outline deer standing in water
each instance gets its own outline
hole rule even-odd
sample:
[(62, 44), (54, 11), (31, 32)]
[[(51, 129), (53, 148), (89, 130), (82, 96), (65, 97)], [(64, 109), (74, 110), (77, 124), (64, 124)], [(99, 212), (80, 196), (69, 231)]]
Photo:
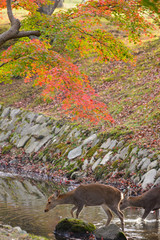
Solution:
[(157, 221), (159, 217), (160, 199), (160, 186), (156, 186), (158, 187), (153, 187), (153, 188), (146, 192), (141, 195), (132, 197), (123, 197), (125, 198), (121, 201), (120, 208), (122, 210), (128, 207), (135, 207), (142, 208), (145, 210), (143, 216), (142, 215), (142, 220), (143, 220), (147, 217), (150, 212), (150, 211), (155, 210), (156, 212), (156, 217)]
[(73, 190), (69, 192), (62, 194), (58, 191), (54, 194), (52, 195), (48, 198), (48, 202), (44, 211), (47, 212), (52, 209), (56, 207), (57, 205), (66, 204), (73, 204), (74, 206), (71, 210), (71, 214), (73, 218), (74, 216), (73, 214), (76, 209), (76, 217), (77, 219), (84, 206), (101, 206), (104, 210), (108, 217), (107, 221), (106, 226), (110, 224), (112, 217), (112, 211), (118, 216), (121, 222), (123, 232), (124, 230), (124, 225), (123, 214), (120, 210), (120, 203), (123, 198), (123, 195), (118, 189), (111, 186), (96, 183), (94, 184), (80, 185), (80, 186)]

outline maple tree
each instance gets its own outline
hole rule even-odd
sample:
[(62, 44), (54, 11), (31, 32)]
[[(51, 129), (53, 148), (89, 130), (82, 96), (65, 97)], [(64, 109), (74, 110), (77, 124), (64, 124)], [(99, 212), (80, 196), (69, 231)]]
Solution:
[[(148, 34), (150, 30), (155, 26), (143, 16), (147, 11), (151, 11), (153, 20), (157, 23), (159, 18), (158, 2), (154, 0), (152, 4), (148, 4), (149, 0), (134, 0), (130, 1), (120, 0), (91, 0), (74, 8), (52, 14), (60, 1), (58, 0), (54, 1), (46, 0), (19, 0), (15, 1), (7, 0), (2, 0), (0, 4), (1, 9), (7, 7), (7, 11), (11, 26), (9, 30), (0, 35), (0, 47), (7, 41), (11, 39), (21, 39), (1, 53), (0, 66), (0, 79), (4, 82), (10, 82), (13, 77), (22, 77), (26, 82), (33, 81), (35, 85), (43, 86), (43, 95), (45, 99), (50, 98), (57, 102), (60, 102), (66, 114), (72, 114), (72, 119), (87, 118), (95, 124), (102, 120), (113, 123), (114, 121), (108, 112), (105, 103), (97, 101), (98, 97), (91, 85), (88, 78), (79, 68), (74, 62), (76, 56), (81, 58), (92, 57), (93, 61), (109, 61), (120, 60), (133, 62), (134, 58), (130, 51), (121, 41), (105, 30), (100, 28), (101, 23), (101, 19), (112, 22), (127, 33), (130, 40), (136, 42), (140, 40), (140, 35), (144, 33)], [(12, 12), (12, 7), (22, 7), (30, 13), (21, 22), (15, 18)], [(43, 8), (47, 11), (38, 11)]]

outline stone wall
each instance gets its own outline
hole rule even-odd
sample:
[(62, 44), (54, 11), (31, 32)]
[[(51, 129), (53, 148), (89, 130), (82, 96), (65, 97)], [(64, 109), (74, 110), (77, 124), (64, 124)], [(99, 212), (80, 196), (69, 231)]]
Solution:
[(145, 189), (148, 184), (160, 184), (160, 153), (156, 153), (148, 149), (142, 149), (128, 142), (123, 140), (123, 137), (115, 138), (113, 135), (111, 138), (109, 133), (102, 133), (94, 132), (77, 125), (68, 123), (64, 123), (43, 115), (18, 109), (14, 109), (9, 107), (5, 108), (0, 105), (0, 144), (3, 153), (10, 151), (16, 147), (19, 151), (23, 151), (31, 157), (36, 155), (38, 160), (45, 162), (46, 161), (50, 162), (56, 168), (70, 169), (73, 176), (78, 169), (78, 174), (85, 174), (89, 168), (98, 176), (101, 177), (113, 174), (119, 171), (123, 171), (126, 175), (131, 176), (136, 183), (142, 183), (142, 187)]

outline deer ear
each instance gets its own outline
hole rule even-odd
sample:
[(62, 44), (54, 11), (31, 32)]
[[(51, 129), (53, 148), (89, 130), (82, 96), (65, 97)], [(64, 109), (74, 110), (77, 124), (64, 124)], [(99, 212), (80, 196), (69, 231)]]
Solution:
[(56, 190), (54, 194), (55, 197), (59, 197), (60, 193), (60, 190)]

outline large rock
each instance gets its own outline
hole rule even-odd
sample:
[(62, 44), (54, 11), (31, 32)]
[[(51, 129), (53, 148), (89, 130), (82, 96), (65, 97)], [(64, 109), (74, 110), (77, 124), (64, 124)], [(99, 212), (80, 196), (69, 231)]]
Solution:
[(160, 176), (160, 167), (157, 171), (156, 178), (159, 178)]
[(146, 149), (140, 149), (138, 153), (138, 157), (146, 157), (149, 153), (150, 152)]
[(92, 171), (94, 171), (94, 169), (98, 166), (102, 159), (100, 157), (92, 166)]
[(152, 162), (148, 165), (147, 170), (148, 171), (156, 167), (157, 165), (158, 167), (158, 161), (156, 160)]
[(81, 145), (72, 150), (68, 153), (68, 159), (70, 160), (75, 158), (81, 155), (82, 153), (82, 146)]
[(49, 135), (45, 137), (40, 141), (39, 142), (38, 146), (37, 144), (34, 150), (34, 152), (38, 152), (41, 148), (51, 140), (52, 136), (53, 135)]
[(9, 107), (8, 107), (4, 109), (1, 116), (2, 117), (4, 118), (9, 116), (11, 108)]
[(129, 146), (128, 146), (124, 148), (118, 153), (120, 154), (120, 158), (123, 160), (127, 158), (128, 154), (128, 152)]
[(20, 115), (21, 111), (20, 109), (12, 109), (10, 113), (10, 117), (13, 119), (19, 115)]
[(128, 172), (132, 172), (131, 173), (136, 171), (137, 166), (138, 162), (138, 161), (137, 157), (136, 159), (134, 155), (131, 159), (131, 162), (128, 170), (130, 171)]
[(108, 162), (111, 158), (113, 153), (111, 152), (113, 151), (109, 151), (104, 157), (101, 162), (100, 164), (103, 165), (107, 164), (105, 163)]
[(35, 122), (36, 120), (36, 123), (41, 124), (46, 123), (47, 119), (47, 117), (42, 115), (40, 115), (36, 118)]
[(35, 148), (39, 145), (39, 141), (36, 141), (36, 139), (32, 137), (31, 138), (29, 141), (29, 144), (25, 145), (25, 151), (26, 153), (30, 153), (34, 152)]
[(150, 163), (150, 159), (146, 157), (142, 159), (138, 165), (138, 169), (142, 168), (140, 169), (142, 170), (147, 169), (147, 168)]
[(111, 143), (111, 139), (109, 137), (108, 140), (101, 145), (102, 150), (103, 149), (105, 149), (109, 148), (109, 147)]
[(110, 150), (114, 149), (116, 145), (118, 142), (117, 140), (112, 140), (109, 147)]
[(27, 142), (30, 138), (30, 136), (26, 135), (27, 136), (23, 136), (19, 141), (18, 139), (16, 146), (19, 148), (24, 147)]
[(11, 132), (11, 131), (6, 132), (8, 133), (2, 132), (0, 135), (0, 142), (2, 142), (8, 140), (9, 136), (10, 138)]
[(41, 139), (49, 135), (50, 135), (50, 131), (49, 130), (46, 126), (46, 124), (43, 125), (45, 126), (42, 125), (37, 128), (34, 129), (34, 131), (32, 131), (32, 136), (36, 137), (35, 138), (40, 140)]
[(110, 224), (110, 225), (106, 227), (102, 227), (96, 230), (95, 233), (96, 239), (99, 240), (103, 239), (104, 240), (127, 240), (127, 239), (123, 233), (119, 231), (121, 230), (119, 228), (118, 226), (114, 224)]
[(154, 184), (155, 186), (160, 184), (160, 177), (158, 178), (157, 178)]
[(38, 114), (37, 113), (29, 112), (28, 112), (25, 117), (26, 119), (30, 121), (30, 123), (34, 122), (38, 116)]
[(148, 184), (154, 184), (155, 179), (157, 172), (155, 169), (152, 169), (149, 171), (143, 176), (142, 181), (143, 181), (142, 184), (142, 188), (145, 189), (146, 188)]
[(82, 145), (85, 145), (92, 142), (97, 139), (97, 136), (98, 135), (94, 134), (92, 135), (83, 141)]

